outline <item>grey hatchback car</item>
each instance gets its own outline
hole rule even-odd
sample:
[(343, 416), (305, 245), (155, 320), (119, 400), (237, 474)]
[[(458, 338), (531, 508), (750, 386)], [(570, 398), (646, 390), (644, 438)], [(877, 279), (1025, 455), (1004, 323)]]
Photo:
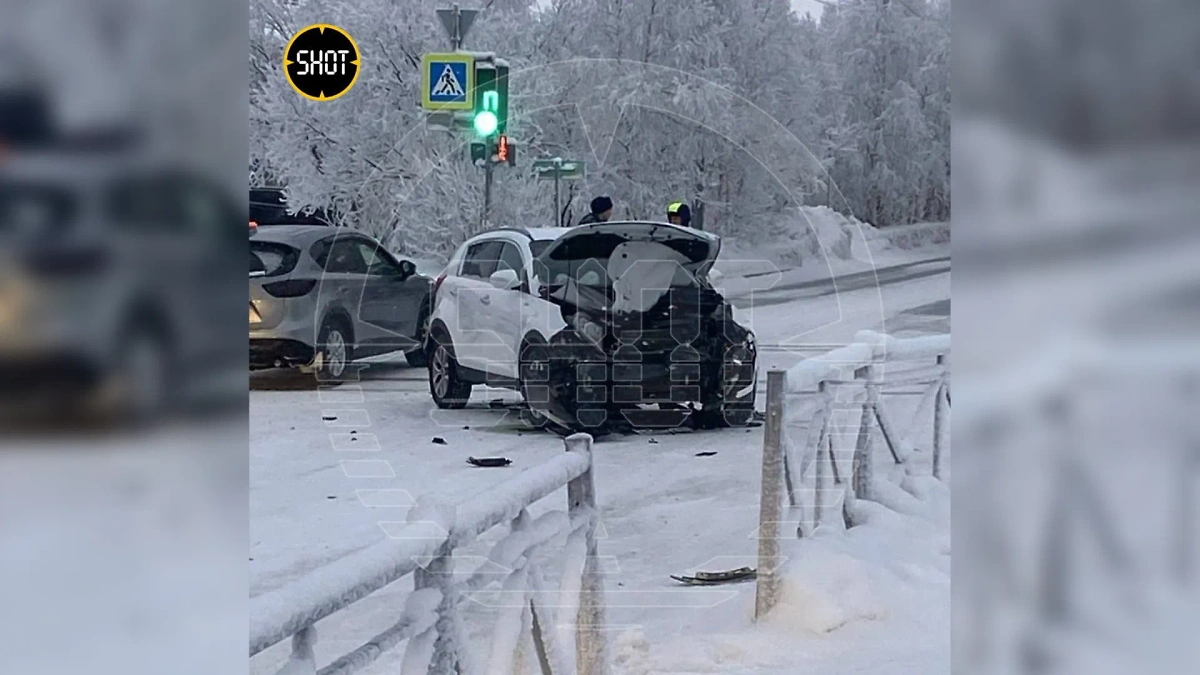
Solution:
[(328, 225), (262, 225), (250, 228), (249, 351), (251, 370), (297, 366), (315, 371), (319, 379), (337, 381), (345, 379), (352, 360), (403, 350), (410, 365), (424, 366), (423, 342), (429, 314), (430, 278), (417, 273), (413, 262), (395, 258), (374, 240), (358, 232)]

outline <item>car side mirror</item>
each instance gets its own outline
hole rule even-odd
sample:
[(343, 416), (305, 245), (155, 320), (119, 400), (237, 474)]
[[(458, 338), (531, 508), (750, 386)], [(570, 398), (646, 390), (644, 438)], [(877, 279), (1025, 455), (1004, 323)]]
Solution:
[(720, 270), (713, 269), (709, 271), (708, 276), (709, 281), (714, 283), (720, 280), (724, 275)]
[(518, 273), (508, 268), (495, 271), (490, 277), (489, 281), (495, 288), (503, 290), (509, 290), (517, 288), (520, 284)]
[(401, 260), (399, 263), (399, 267), (404, 278), (408, 278), (412, 276), (416, 273), (416, 268), (414, 263), (408, 260)]

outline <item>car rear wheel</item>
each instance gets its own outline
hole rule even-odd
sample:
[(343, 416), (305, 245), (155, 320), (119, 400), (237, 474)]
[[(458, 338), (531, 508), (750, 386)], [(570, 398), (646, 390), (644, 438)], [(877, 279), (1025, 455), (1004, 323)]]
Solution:
[(431, 395), (438, 407), (444, 409), (461, 409), (466, 405), (470, 397), (472, 385), (461, 378), (457, 361), (449, 338), (443, 334), (437, 334), (432, 339), (432, 346), (429, 361), (429, 381)]
[(320, 367), (317, 373), (318, 380), (325, 382), (342, 382), (346, 378), (353, 355), (353, 349), (349, 334), (342, 322), (336, 319), (327, 319), (319, 332), (317, 350), (320, 361)]

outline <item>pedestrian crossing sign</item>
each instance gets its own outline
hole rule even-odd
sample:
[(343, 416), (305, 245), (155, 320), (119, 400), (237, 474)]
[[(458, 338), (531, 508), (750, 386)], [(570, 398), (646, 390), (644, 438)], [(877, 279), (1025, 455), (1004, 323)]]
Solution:
[(422, 108), (433, 111), (458, 110), (472, 110), (474, 106), (473, 96), (474, 90), (474, 59), (472, 55), (457, 53), (425, 54), (422, 59), (421, 75)]

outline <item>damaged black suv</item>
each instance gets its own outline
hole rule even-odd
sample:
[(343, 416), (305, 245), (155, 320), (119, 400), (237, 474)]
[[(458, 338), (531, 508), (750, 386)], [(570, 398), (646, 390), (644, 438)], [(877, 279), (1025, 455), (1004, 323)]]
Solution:
[(754, 415), (756, 376), (756, 346), (753, 332), (734, 321), (732, 305), (710, 285), (708, 274), (720, 250), (720, 237), (704, 232), (662, 223), (618, 222), (575, 227), (559, 237), (531, 262), (537, 296), (559, 308), (565, 326), (545, 340), (522, 344), (519, 367), (520, 388), (535, 417), (558, 430), (602, 432), (622, 427), (672, 427), (688, 424), (700, 428), (747, 425)]

